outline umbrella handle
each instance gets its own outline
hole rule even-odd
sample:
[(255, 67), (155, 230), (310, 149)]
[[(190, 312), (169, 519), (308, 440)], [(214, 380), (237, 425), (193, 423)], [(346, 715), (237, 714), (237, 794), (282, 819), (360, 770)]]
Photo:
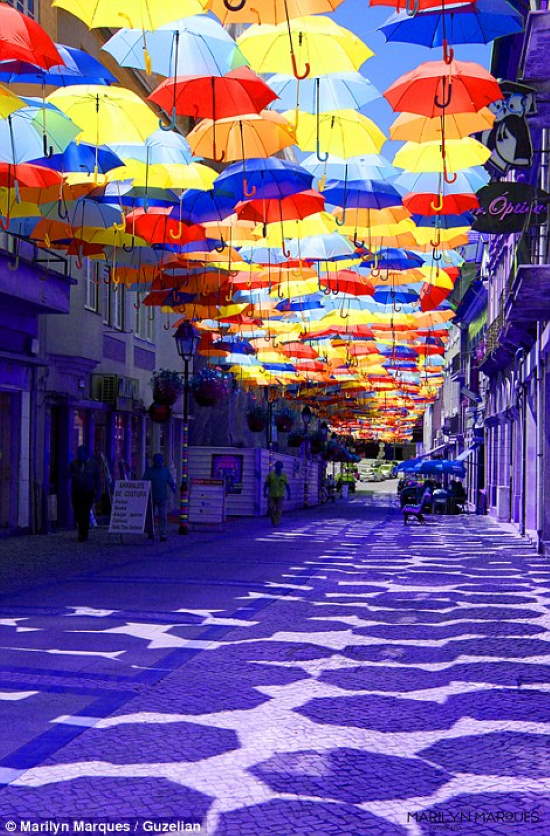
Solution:
[(61, 207), (62, 202), (60, 199), (58, 202), (57, 211), (58, 217), (62, 220), (67, 220), (69, 216), (69, 212), (67, 208), (65, 207), (62, 212)]
[(8, 269), (13, 272), (19, 269), (20, 261), (19, 247), (14, 253), (15, 257), (13, 262), (8, 262), (7, 265)]
[(371, 268), (371, 277), (376, 278), (380, 277), (381, 273), (381, 269), (378, 267), (373, 267), (375, 268)]
[(159, 126), (161, 130), (166, 132), (170, 131), (175, 130), (176, 126), (176, 118), (177, 116), (175, 106), (171, 113), (169, 125), (165, 125), (162, 119), (159, 119)]
[(327, 161), (329, 156), (329, 152), (325, 152), (321, 153), (320, 149), (319, 140), (317, 140), (316, 153), (317, 158), (319, 162), (323, 163)]
[(446, 183), (451, 184), (452, 184), (457, 180), (458, 174), (459, 173), (455, 172), (451, 174), (450, 175), (446, 168), (445, 166), (443, 173), (443, 177)]
[(363, 241), (359, 241), (356, 236), (354, 236), (353, 241), (354, 246), (357, 248), (362, 248), (365, 246), (365, 242)]
[(291, 258), (291, 253), (290, 251), (286, 249), (284, 240), (283, 238), (281, 249), (283, 254), (287, 260)]
[(171, 325), (169, 320), (168, 318), (164, 324), (163, 322), (163, 329), (167, 331), (171, 329)]
[(243, 178), (243, 195), (247, 198), (251, 198), (255, 196), (257, 190), (255, 184), (249, 189), (248, 179)]
[(440, 253), (438, 254), (435, 247), (433, 248), (432, 257), (434, 261), (440, 261), (442, 257), (442, 254)]
[(339, 218), (335, 217), (335, 221), (338, 226), (344, 226), (346, 221), (346, 208), (344, 205), (341, 218)]
[(221, 240), (221, 246), (218, 246), (214, 247), (215, 251), (220, 254), (223, 253), (227, 245), (222, 236), (220, 240)]
[(444, 97), (442, 101), (437, 94), (434, 97), (434, 104), (439, 108), (443, 110), (448, 107), (451, 101), (452, 95), (452, 82), (447, 82), (446, 76), (442, 76), (442, 93)]
[(439, 192), (438, 196), (438, 200), (437, 204), (432, 200), (430, 204), (431, 209), (436, 212), (441, 212), (443, 208), (444, 204), (443, 199), (443, 194)]
[(418, 11), (420, 5), (419, 0), (406, 0), (405, 7), (406, 14), (410, 17), (414, 17)]
[[(306, 61), (305, 68), (303, 73), (299, 73), (295, 54), (292, 50), (290, 54), (292, 64), (293, 72), (294, 77), (298, 80), (302, 80), (309, 76), (310, 72), (310, 63)], [(224, 0), (225, 4), (226, 0)]]
[(170, 238), (173, 240), (180, 240), (182, 236), (183, 232), (183, 225), (181, 221), (180, 219), (178, 226), (177, 234), (173, 229), (169, 229), (168, 233)]
[(232, 5), (228, 0), (223, 0), (223, 3), (226, 9), (231, 12), (237, 12), (243, 9), (246, 4), (246, 0), (238, 0), (237, 4)]
[(448, 41), (443, 39), (443, 59), (444, 63), (448, 65), (451, 64), (454, 59), (454, 49), (448, 45)]
[(131, 253), (134, 251), (135, 247), (134, 237), (132, 235), (132, 241), (131, 245), (122, 244), (122, 249), (127, 253)]

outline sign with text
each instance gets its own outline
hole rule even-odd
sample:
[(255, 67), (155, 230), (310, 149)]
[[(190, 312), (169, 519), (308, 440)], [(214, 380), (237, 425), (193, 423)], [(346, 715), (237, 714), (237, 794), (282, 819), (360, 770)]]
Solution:
[(547, 219), (549, 194), (526, 183), (504, 182), (494, 182), (482, 188), (477, 194), (481, 206), (473, 211), (474, 217), (472, 228), (476, 231), (495, 234), (505, 234), (521, 232), (528, 226), (544, 224)]
[(207, 479), (192, 479), (191, 483), (189, 507), (189, 520), (193, 523), (222, 523), (225, 518), (225, 484), (223, 480)]
[(116, 480), (114, 488), (109, 532), (119, 534), (144, 533), (146, 517), (150, 500), (151, 482), (145, 481)]
[(212, 458), (211, 475), (213, 479), (223, 480), (225, 484), (225, 489), (227, 494), (242, 494), (243, 466), (243, 455), (227, 454), (213, 454)]

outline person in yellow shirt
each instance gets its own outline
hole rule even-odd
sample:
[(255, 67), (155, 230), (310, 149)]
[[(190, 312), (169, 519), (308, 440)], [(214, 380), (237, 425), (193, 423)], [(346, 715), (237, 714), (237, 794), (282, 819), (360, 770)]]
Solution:
[(277, 461), (273, 470), (268, 473), (264, 486), (264, 494), (268, 499), (268, 512), (274, 527), (280, 523), (285, 494), (290, 499), (290, 490), (287, 477), (283, 470), (283, 462)]

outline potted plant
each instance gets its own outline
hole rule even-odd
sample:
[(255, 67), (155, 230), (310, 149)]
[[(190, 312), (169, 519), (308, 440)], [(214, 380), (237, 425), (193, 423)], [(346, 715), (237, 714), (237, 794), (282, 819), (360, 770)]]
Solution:
[(151, 379), (151, 383), (153, 390), (153, 398), (155, 403), (167, 406), (172, 406), (176, 401), (183, 390), (184, 385), (180, 373), (167, 369), (161, 369), (154, 373)]
[(280, 408), (275, 415), (274, 419), (276, 427), (279, 432), (289, 432), (291, 429), (294, 422), (294, 416), (292, 411), (289, 407)]
[(268, 418), (268, 413), (265, 407), (259, 405), (255, 405), (249, 409), (246, 416), (249, 429), (253, 432), (260, 432), (266, 429)]
[(212, 369), (204, 369), (195, 376), (191, 384), (191, 387), (195, 401), (199, 406), (208, 407), (214, 406), (228, 394), (230, 378), (222, 373)]

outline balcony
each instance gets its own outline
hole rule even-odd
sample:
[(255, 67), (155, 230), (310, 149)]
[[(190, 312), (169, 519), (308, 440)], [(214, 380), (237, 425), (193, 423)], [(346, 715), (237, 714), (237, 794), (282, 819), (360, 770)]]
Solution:
[(40, 249), (29, 243), (4, 234), (0, 240), (0, 303), (3, 310), (20, 311), (24, 314), (31, 315), (46, 313), (68, 313), (71, 280), (68, 275), (68, 268), (66, 260), (47, 251)]

